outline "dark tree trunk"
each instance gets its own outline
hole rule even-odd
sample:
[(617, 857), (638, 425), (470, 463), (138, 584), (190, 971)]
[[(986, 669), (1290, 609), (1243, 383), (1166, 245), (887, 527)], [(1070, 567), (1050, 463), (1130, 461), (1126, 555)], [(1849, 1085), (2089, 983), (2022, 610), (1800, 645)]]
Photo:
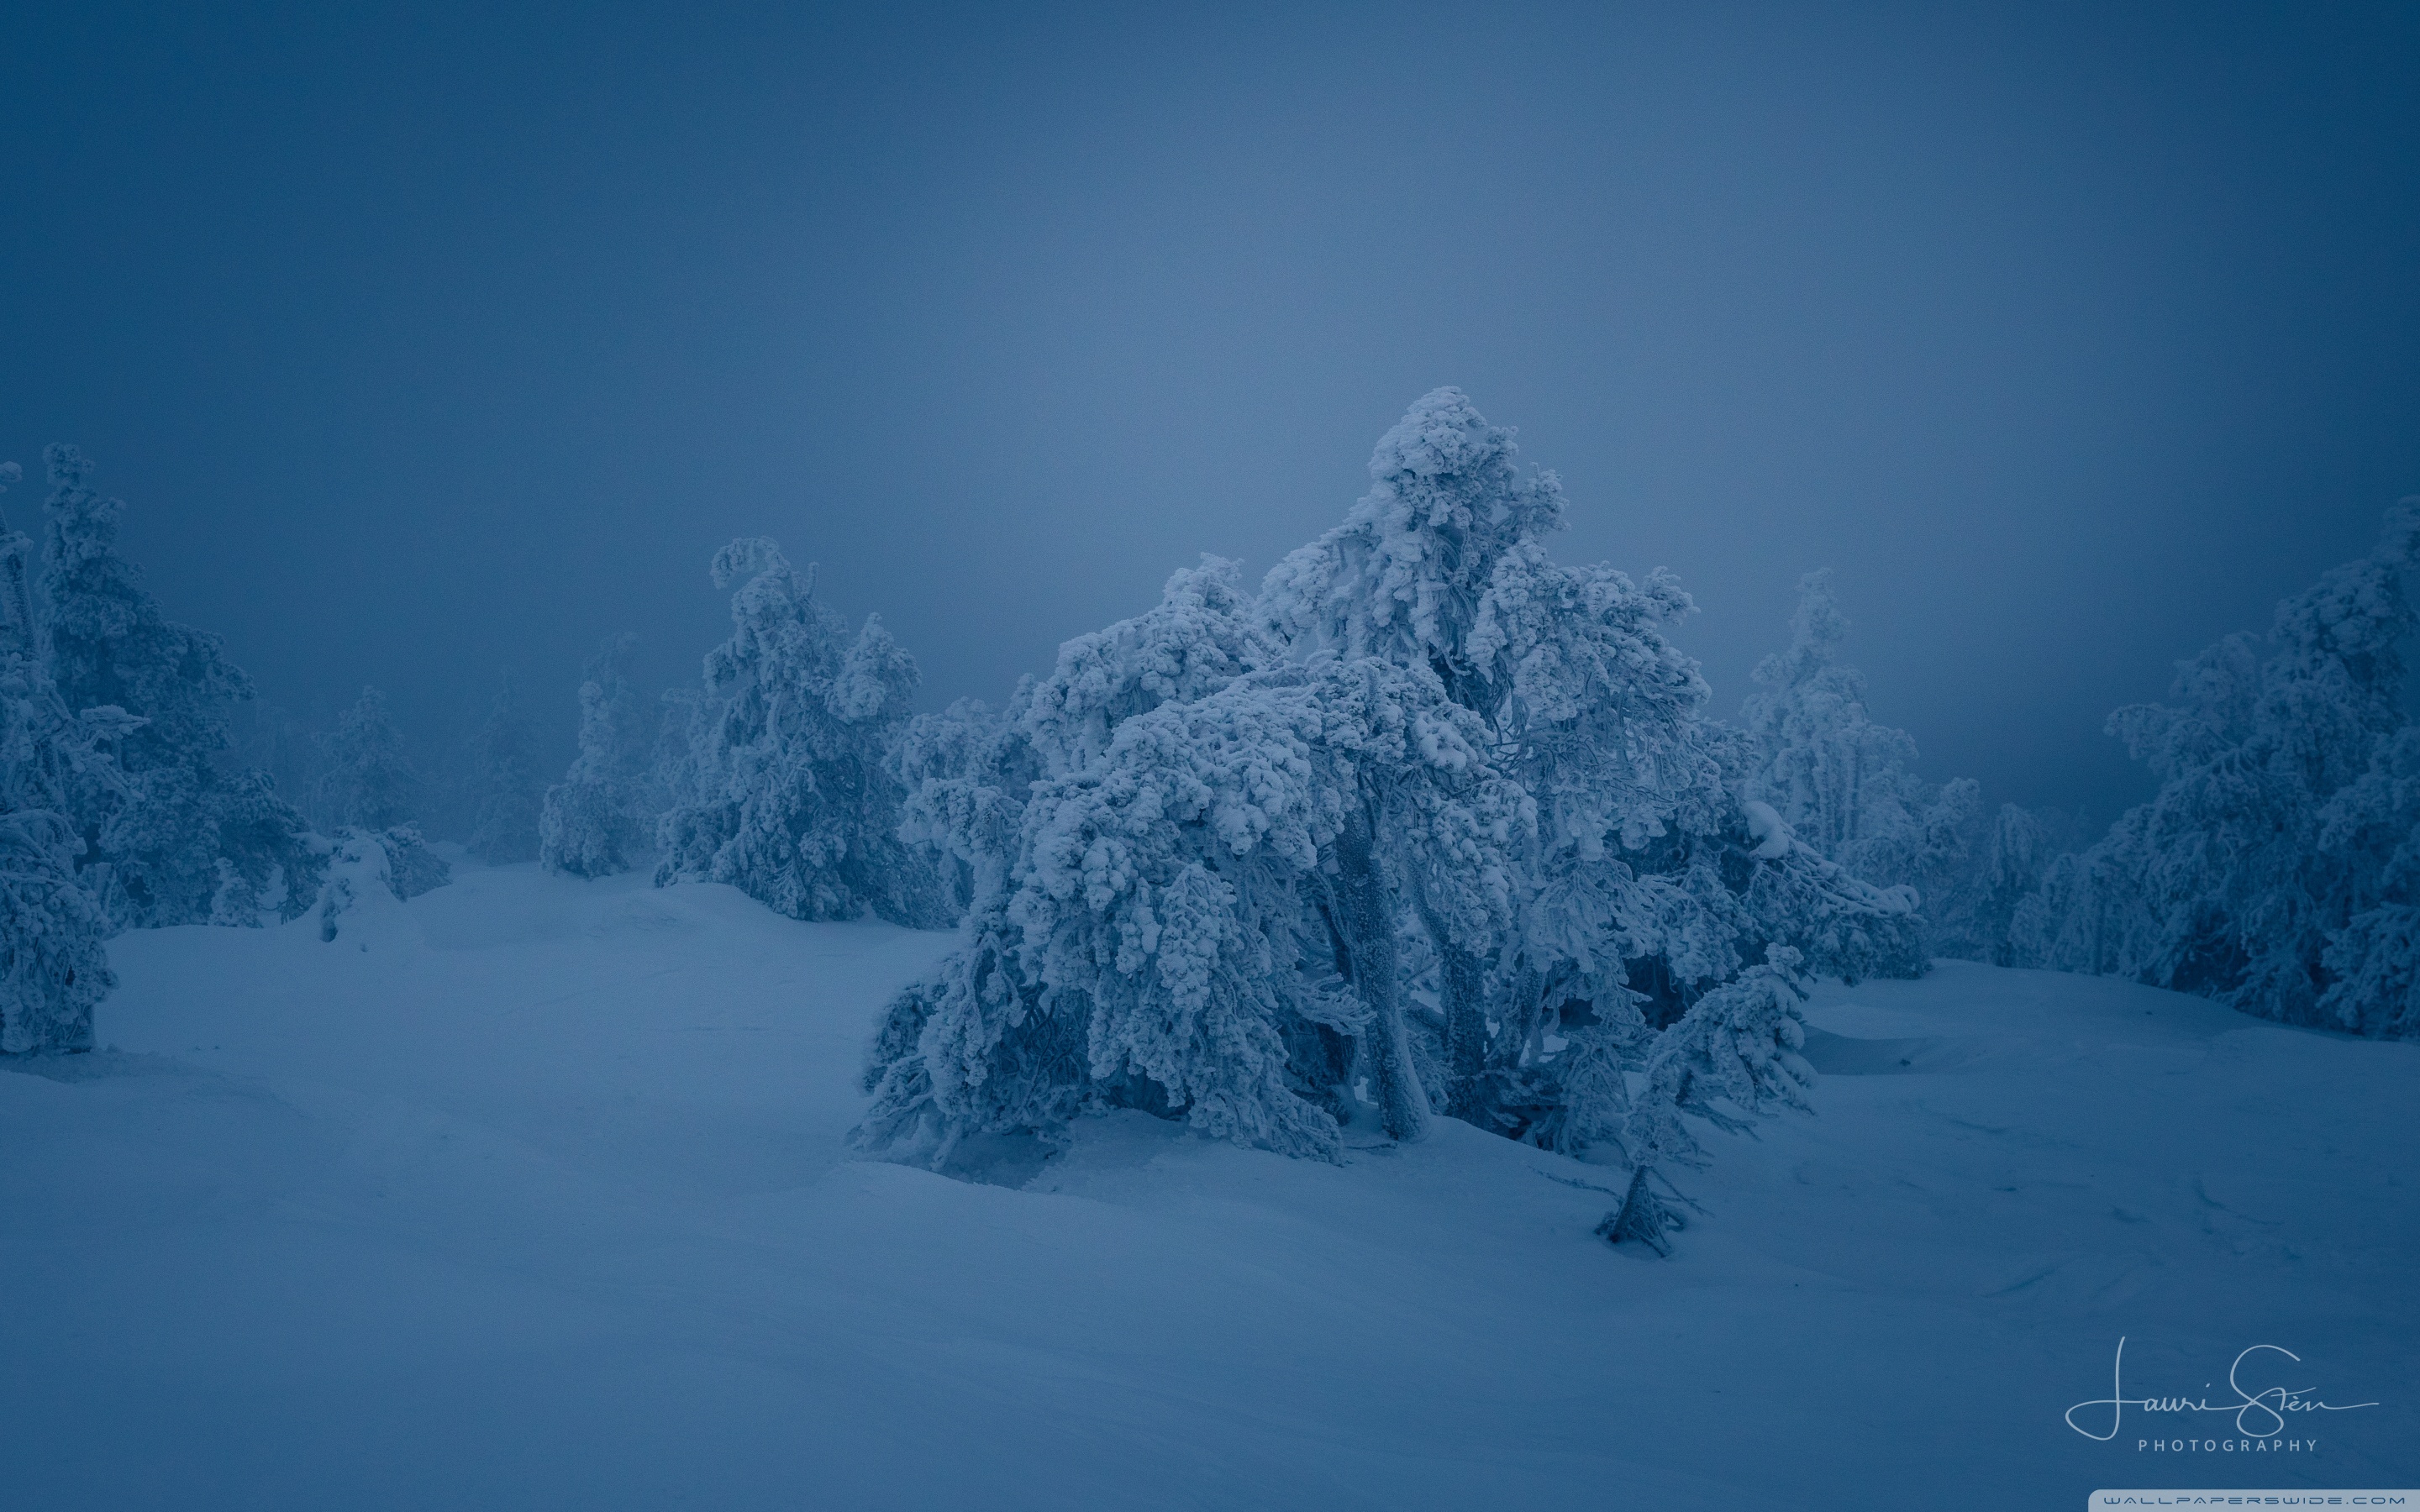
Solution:
[(1424, 905), (1420, 916), (1439, 957), (1441, 999), (1446, 1017), (1446, 1046), (1451, 1081), (1446, 1111), (1451, 1117), (1486, 1126), (1484, 1076), (1489, 1045), (1486, 1020), (1484, 964), (1478, 956), (1452, 940), (1442, 920)]
[(1336, 842), (1338, 924), (1351, 956), (1351, 982), (1373, 1015), (1362, 1034), (1364, 1060), (1386, 1133), (1400, 1140), (1417, 1139), (1425, 1132), (1429, 1109), (1412, 1066), (1397, 989), (1397, 966), (1392, 911), (1373, 849), (1374, 820), (1366, 806), (1350, 820)]

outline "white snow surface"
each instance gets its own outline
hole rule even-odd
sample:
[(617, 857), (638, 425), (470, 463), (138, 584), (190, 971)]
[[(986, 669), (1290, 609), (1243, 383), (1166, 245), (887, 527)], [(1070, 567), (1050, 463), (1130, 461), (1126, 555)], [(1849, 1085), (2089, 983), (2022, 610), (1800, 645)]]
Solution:
[[(1681, 1182), (1706, 1209), (1663, 1261), (1592, 1238), (1621, 1176), (1440, 1121), (1419, 1146), (1354, 1149), (1342, 1167), (1234, 1149), (1137, 1113), (1083, 1121), (1065, 1157), (976, 1182), (846, 1157), (861, 1049), (881, 1002), (951, 941), (883, 925), (794, 923), (725, 887), (551, 877), (525, 866), (462, 870), (364, 940), (319, 941), (316, 918), (264, 932), (187, 926), (120, 936), (96, 1054), (0, 1069), (0, 1505), (45, 1508), (1668, 1508), (2068, 1507), (2097, 1485), (2410, 1483), (2419, 1463), (2419, 1044), (2359, 1042), (2256, 1021), (2197, 999), (2093, 979), (1943, 963), (1927, 980), (1825, 988), (1810, 1008), (1815, 1117), (1784, 1117), (1753, 1141), (1707, 1133), (1715, 1165)], [(2070, 1404), (2104, 1396), (2121, 1334), (2131, 1395), (2199, 1391), (2248, 1345), (2284, 1345), (2328, 1400), (2382, 1405), (2319, 1417), (2317, 1451), (2204, 1463), (2137, 1452), (2140, 1412), (2111, 1443), (2086, 1441), (2060, 1420)]]

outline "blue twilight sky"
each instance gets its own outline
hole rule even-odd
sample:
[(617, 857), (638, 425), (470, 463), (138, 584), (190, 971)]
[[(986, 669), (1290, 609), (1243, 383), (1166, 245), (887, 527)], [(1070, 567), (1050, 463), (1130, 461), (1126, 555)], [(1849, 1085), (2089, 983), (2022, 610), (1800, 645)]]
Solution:
[(2170, 666), (2366, 544), (2381, 512), (2420, 478), (2420, 8), (2308, 5), (861, 8), (18, 4), (0, 12), (0, 454), (37, 471), (43, 441), (80, 441), (131, 506), (125, 539), (175, 616), (222, 631), (269, 699), (318, 720), (367, 680), (434, 737), (509, 663), (569, 733), (578, 662), (605, 633), (641, 631), (656, 678), (689, 677), (724, 622), (706, 562), (734, 533), (773, 534), (853, 613), (876, 609), (924, 664), (929, 700), (1000, 695), (1066, 637), (1146, 607), (1168, 570), (1214, 550), (1260, 571), (1361, 493), (1369, 446), (1413, 396), (1454, 382), (1566, 481), (1575, 518), (1561, 555), (1679, 571), (1704, 610), (1687, 632), (1728, 714), (1783, 630), (1798, 574), (1836, 566), (1878, 715), (1913, 730), (1933, 775), (1976, 774), (1995, 796), (2112, 810), (2140, 786), (2100, 724), (2111, 706), (2164, 692)]

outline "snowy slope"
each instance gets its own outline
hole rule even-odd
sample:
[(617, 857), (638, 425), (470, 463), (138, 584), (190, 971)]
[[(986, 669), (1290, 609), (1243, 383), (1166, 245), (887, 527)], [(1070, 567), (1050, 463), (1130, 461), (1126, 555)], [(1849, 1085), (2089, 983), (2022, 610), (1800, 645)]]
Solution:
[[(1613, 1175), (1443, 1123), (1429, 1142), (1330, 1167), (1214, 1146), (1137, 1114), (1086, 1124), (1076, 1150), (1017, 1190), (841, 1158), (861, 1045), (878, 1003), (949, 941), (877, 925), (799, 925), (723, 887), (578, 882), (480, 869), (329, 946), (310, 927), (135, 933), (112, 945), (125, 986), (101, 1010), (103, 1054), (0, 1073), (0, 1504), (12, 1508), (845, 1507), (1823, 1507), (2068, 1508), (2094, 1485), (2407, 1483), (2420, 1475), (2418, 1045), (2352, 1042), (2249, 1020), (2195, 999), (2085, 979), (1946, 964), (1929, 980), (1827, 990), (1815, 1008), (1818, 1115), (1714, 1144), (1718, 1166), (1683, 1183), (1709, 1209), (1662, 1263), (1592, 1239)], [(2249, 1344), (2286, 1345), (2331, 1401), (2383, 1403), (2320, 1422), (2318, 1451), (2197, 1471), (2170, 1458), (2081, 1438), (2060, 1413), (2106, 1389), (2120, 1334), (2132, 1393), (2196, 1391)]]

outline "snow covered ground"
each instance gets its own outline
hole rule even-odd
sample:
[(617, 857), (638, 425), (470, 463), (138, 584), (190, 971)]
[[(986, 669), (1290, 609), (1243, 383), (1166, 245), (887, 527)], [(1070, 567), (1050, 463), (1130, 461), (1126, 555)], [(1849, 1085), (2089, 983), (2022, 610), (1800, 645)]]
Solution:
[[(1615, 1175), (1442, 1123), (1431, 1141), (1327, 1167), (1212, 1145), (1137, 1114), (1086, 1124), (1076, 1149), (1015, 1190), (843, 1158), (861, 1047), (878, 1003), (950, 941), (877, 925), (799, 925), (725, 888), (554, 880), (527, 868), (478, 870), (331, 945), (314, 928), (139, 932), (111, 947), (125, 985), (101, 1011), (101, 1053), (0, 1072), (0, 1504), (12, 1508), (1541, 1507), (2070, 1509), (2094, 1486), (2407, 1483), (2420, 1477), (2420, 1045), (2354, 1042), (2255, 1022), (2198, 1000), (2105, 981), (1946, 964), (1927, 981), (1826, 989), (1814, 1008), (1817, 1117), (1784, 1119), (1755, 1141), (1711, 1135), (1718, 1165), (1682, 1182), (1708, 1209), (1663, 1262), (1592, 1239)], [(2226, 1393), (2228, 1362), (2256, 1343), (2294, 1350), (2284, 1383), (2377, 1408), (2308, 1415), (2283, 1434), (2319, 1448), (2213, 1458), (2137, 1451), (2155, 1433), (2234, 1438), (2232, 1419), (2129, 1416), (2111, 1443), (2087, 1441), (2061, 1421), (2071, 1404), (2104, 1396), (2122, 1334), (2128, 1395)]]

